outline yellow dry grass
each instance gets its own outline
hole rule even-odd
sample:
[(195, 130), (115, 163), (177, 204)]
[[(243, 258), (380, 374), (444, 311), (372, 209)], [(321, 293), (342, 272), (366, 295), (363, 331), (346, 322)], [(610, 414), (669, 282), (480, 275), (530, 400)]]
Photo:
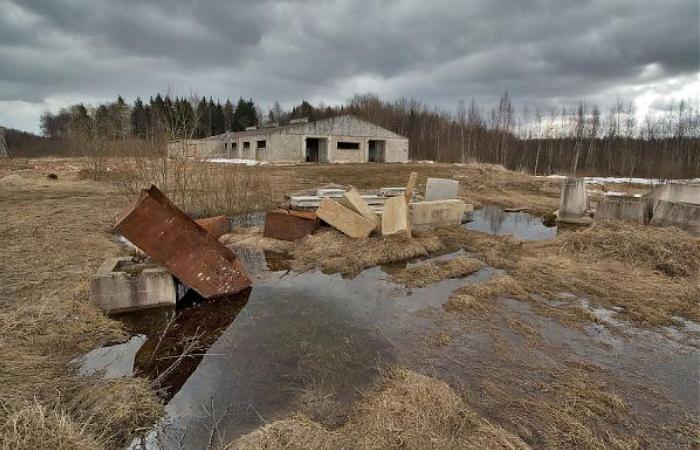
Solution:
[[(66, 433), (67, 439), (81, 439), (110, 447), (122, 444), (136, 429), (154, 423), (163, 409), (148, 386), (141, 380), (125, 380), (118, 393), (114, 393), (115, 384), (75, 377), (72, 358), (103, 343), (123, 338), (125, 334), (120, 324), (109, 319), (87, 300), (88, 281), (102, 260), (121, 251), (109, 236), (110, 225), (120, 206), (112, 190), (97, 182), (76, 180), (77, 170), (48, 160), (45, 166), (8, 162), (0, 166), (0, 209), (0, 245), (4, 252), (0, 264), (0, 361), (0, 405), (9, 412), (6, 419), (21, 422), (15, 430), (11, 448), (37, 448), (34, 443), (45, 438), (52, 443), (50, 433)], [(45, 175), (48, 171), (58, 174), (58, 180), (48, 180)], [(92, 406), (96, 398), (104, 399), (99, 409)]]
[(513, 278), (506, 274), (498, 273), (485, 282), (469, 284), (454, 291), (444, 306), (447, 311), (454, 312), (472, 312), (476, 311), (483, 312), (488, 310), (492, 307), (491, 302), (498, 297), (507, 296), (523, 298), (527, 295), (521, 285)]
[(404, 369), (395, 369), (386, 376), (380, 389), (370, 393), (356, 404), (346, 424), (334, 430), (329, 430), (305, 417), (297, 415), (267, 425), (229, 444), (226, 450), (263, 449), (391, 449), (395, 448), (426, 449), (524, 449), (529, 448), (521, 439), (489, 421), (478, 414), (444, 382)]
[(475, 258), (460, 256), (455, 258), (441, 261), (429, 262), (405, 268), (391, 276), (394, 282), (403, 284), (408, 287), (424, 287), (428, 285), (444, 279), (457, 278), (464, 277), (480, 270), (485, 267), (483, 262)]
[(442, 248), (442, 243), (435, 235), (427, 233), (420, 234), (416, 233), (411, 239), (398, 235), (383, 237), (372, 237), (360, 240), (350, 238), (333, 229), (325, 229), (306, 237), (297, 244), (294, 250), (294, 259), (291, 263), (291, 268), (296, 271), (303, 272), (317, 267), (326, 272), (348, 274), (355, 274), (368, 267), (406, 260), (414, 257), (425, 256)]

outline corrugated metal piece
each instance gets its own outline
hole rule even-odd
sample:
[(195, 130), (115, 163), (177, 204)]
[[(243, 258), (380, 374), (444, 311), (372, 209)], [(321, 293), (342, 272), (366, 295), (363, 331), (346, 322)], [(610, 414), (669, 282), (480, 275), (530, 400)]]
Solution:
[(207, 298), (236, 293), (250, 286), (251, 282), (234, 254), (173, 204), (154, 186), (147, 190), (143, 190), (137, 199), (124, 209), (117, 219), (115, 229), (136, 245), (157, 262), (168, 268), (175, 276), (198, 292), (202, 297)]
[(221, 237), (224, 234), (228, 233), (230, 229), (230, 223), (228, 217), (221, 215), (223, 216), (219, 216), (207, 218), (203, 218), (195, 220), (196, 223), (203, 228), (212, 236), (217, 239)]
[(291, 241), (302, 238), (311, 233), (316, 227), (318, 223), (314, 212), (289, 211), (280, 209), (267, 212), (263, 236), (278, 239)]

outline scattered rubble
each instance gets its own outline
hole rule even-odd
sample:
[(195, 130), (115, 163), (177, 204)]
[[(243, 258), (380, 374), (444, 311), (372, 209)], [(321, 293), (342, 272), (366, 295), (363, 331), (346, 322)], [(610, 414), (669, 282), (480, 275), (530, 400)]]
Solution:
[(152, 186), (149, 190), (143, 190), (137, 199), (123, 210), (116, 222), (115, 229), (146, 253), (155, 261), (165, 266), (179, 279), (205, 298), (209, 298), (236, 293), (250, 286), (250, 282), (241, 265), (233, 253), (168, 200), (156, 187)]

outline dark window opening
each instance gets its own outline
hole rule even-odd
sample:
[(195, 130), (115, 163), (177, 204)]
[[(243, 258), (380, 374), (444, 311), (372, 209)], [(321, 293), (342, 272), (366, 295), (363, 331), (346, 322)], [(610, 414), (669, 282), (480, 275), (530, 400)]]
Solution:
[(231, 149), (234, 150), (237, 148), (237, 144), (236, 142), (232, 142), (231, 145)]
[(225, 150), (229, 149), (228, 148), (228, 143), (225, 142), (224, 145)]
[(243, 144), (243, 148), (245, 149), (249, 149), (250, 147), (250, 142), (246, 141)]
[(337, 144), (337, 149), (358, 150), (360, 147), (360, 143), (356, 142), (352, 142), (338, 141)]
[(256, 144), (256, 145), (258, 149), (262, 149), (266, 148), (266, 140), (258, 140)]

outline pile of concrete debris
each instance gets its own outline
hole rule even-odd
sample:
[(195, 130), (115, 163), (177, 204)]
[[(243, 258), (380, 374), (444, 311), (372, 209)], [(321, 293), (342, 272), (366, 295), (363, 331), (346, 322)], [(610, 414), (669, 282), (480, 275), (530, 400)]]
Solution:
[(265, 223), (264, 236), (284, 240), (296, 240), (308, 235), (321, 223), (328, 224), (352, 238), (363, 239), (374, 233), (384, 236), (397, 235), (404, 235), (410, 238), (412, 231), (423, 231), (438, 227), (459, 225), (474, 208), (457, 198), (459, 182), (451, 179), (428, 178), (426, 188), (425, 201), (417, 201), (421, 198), (415, 192), (417, 177), (415, 172), (410, 175), (406, 187), (384, 187), (374, 192), (362, 193), (352, 186), (346, 187), (318, 188), (313, 195), (290, 195), (284, 207), (267, 213)]
[[(140, 257), (107, 258), (90, 284), (90, 299), (109, 314), (162, 306), (173, 306), (189, 292), (193, 291), (204, 299), (232, 296), (251, 286), (251, 281), (236, 255), (218, 239), (230, 229), (230, 219), (224, 216), (194, 220), (176, 206), (153, 185), (125, 208), (117, 219), (114, 229), (133, 246)], [(284, 240), (302, 239), (322, 224), (331, 225), (351, 238), (364, 239), (374, 232), (383, 236), (404, 235), (410, 238), (412, 231), (421, 231), (443, 226), (459, 225), (473, 208), (457, 198), (459, 184), (456, 180), (428, 178), (425, 201), (413, 201), (420, 198), (415, 193), (417, 174), (412, 172), (406, 187), (380, 189), (378, 193), (361, 193), (353, 187), (317, 189), (316, 196), (290, 196), (283, 208), (266, 212), (264, 236)]]
[(660, 226), (673, 226), (693, 233), (700, 234), (700, 185), (687, 183), (671, 183), (659, 185), (643, 195), (605, 195), (597, 203), (596, 207), (592, 208), (584, 178), (566, 178), (562, 188), (558, 213), (558, 221), (565, 223), (580, 224), (589, 224), (594, 220), (624, 220), (644, 224)]

